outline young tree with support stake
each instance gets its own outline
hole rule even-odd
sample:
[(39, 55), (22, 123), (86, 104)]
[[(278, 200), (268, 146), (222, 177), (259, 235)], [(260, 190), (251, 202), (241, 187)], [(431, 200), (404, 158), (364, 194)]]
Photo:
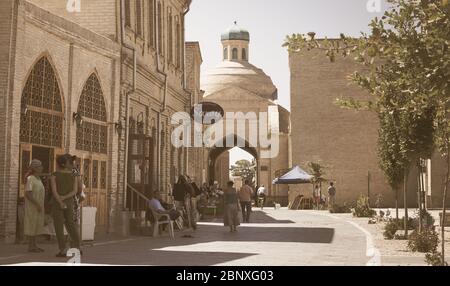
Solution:
[(391, 188), (395, 192), (396, 220), (399, 220), (399, 204), (398, 200), (399, 190), (403, 181), (404, 176), (407, 165), (407, 159), (404, 152), (401, 149), (402, 139), (400, 135), (399, 120), (397, 115), (388, 113), (379, 114), (380, 126), (378, 144), (378, 155), (380, 160), (379, 164), (385, 175)]

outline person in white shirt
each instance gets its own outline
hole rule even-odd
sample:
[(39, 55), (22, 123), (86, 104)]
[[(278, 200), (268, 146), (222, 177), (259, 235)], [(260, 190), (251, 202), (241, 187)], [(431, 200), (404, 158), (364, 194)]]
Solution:
[(169, 215), (171, 220), (176, 220), (179, 216), (180, 218), (180, 213), (176, 210), (174, 209), (166, 210), (163, 206), (161, 202), (161, 193), (155, 190), (153, 198), (148, 203), (148, 207), (152, 209), (155, 212), (159, 214), (167, 214)]
[(262, 205), (259, 207), (263, 207), (265, 203), (267, 195), (267, 191), (264, 185), (261, 185), (258, 189), (257, 193), (258, 199), (258, 204), (261, 198), (263, 201), (262, 200)]

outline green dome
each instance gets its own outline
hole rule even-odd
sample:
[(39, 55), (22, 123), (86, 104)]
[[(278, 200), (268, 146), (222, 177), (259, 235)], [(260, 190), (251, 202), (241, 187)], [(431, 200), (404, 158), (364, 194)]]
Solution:
[(234, 22), (234, 25), (228, 29), (225, 33), (222, 34), (221, 39), (222, 41), (231, 40), (239, 40), (250, 41), (250, 35), (248, 31), (239, 27), (237, 24), (237, 22)]

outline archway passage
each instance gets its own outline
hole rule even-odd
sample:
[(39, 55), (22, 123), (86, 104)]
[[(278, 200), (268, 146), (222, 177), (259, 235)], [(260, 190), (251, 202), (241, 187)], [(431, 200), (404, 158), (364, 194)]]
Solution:
[[(214, 147), (210, 150), (208, 158), (208, 176), (210, 185), (214, 183), (214, 181), (218, 181), (221, 187), (225, 187), (226, 183), (229, 179), (229, 158), (217, 169), (217, 164), (225, 152), (228, 152), (234, 148), (239, 148), (248, 153), (255, 159), (257, 166), (259, 162), (258, 152), (256, 148), (251, 146), (246, 140), (241, 140), (238, 136), (234, 135), (230, 135), (217, 141), (225, 144), (215, 144), (223, 147)], [(228, 179), (223, 178), (219, 178), (218, 170), (228, 174)], [(257, 170), (256, 173), (256, 179), (255, 184), (258, 185), (258, 181), (259, 175)], [(226, 144), (227, 140), (229, 142), (234, 142), (234, 144), (231, 144), (232, 146)], [(246, 143), (242, 145), (238, 144), (238, 141)], [(231, 139), (235, 141), (231, 141)], [(258, 170), (258, 168), (255, 169)]]

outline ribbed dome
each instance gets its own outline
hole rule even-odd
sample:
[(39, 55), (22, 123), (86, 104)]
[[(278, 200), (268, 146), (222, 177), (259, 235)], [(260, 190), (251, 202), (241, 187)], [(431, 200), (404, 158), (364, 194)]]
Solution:
[(264, 71), (254, 66), (247, 62), (224, 61), (202, 79), (202, 89), (205, 90), (205, 97), (229, 87), (237, 87), (246, 90), (266, 99), (273, 100), (277, 100), (277, 90), (270, 77), (265, 74)]
[(237, 22), (234, 22), (234, 25), (227, 30), (227, 31), (223, 33), (221, 37), (222, 41), (229, 40), (239, 40), (250, 41), (250, 35), (248, 31), (239, 27), (237, 24)]

